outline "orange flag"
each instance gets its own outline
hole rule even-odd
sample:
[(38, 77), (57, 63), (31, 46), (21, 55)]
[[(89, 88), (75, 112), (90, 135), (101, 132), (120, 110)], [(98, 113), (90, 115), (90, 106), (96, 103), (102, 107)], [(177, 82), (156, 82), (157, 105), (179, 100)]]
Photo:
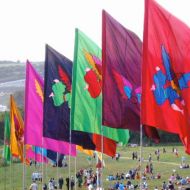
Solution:
[(24, 132), (24, 125), (23, 120), (21, 116), (20, 112), (17, 107), (16, 103), (12, 95), (10, 97), (10, 123), (11, 127), (10, 140), (10, 150), (12, 155), (19, 158), (22, 162), (23, 160), (23, 154), (24, 138), (23, 140)]
[(81, 146), (77, 145), (76, 147), (78, 151), (79, 150), (81, 152), (82, 152), (90, 156), (93, 156), (94, 151), (92, 150), (85, 149)]

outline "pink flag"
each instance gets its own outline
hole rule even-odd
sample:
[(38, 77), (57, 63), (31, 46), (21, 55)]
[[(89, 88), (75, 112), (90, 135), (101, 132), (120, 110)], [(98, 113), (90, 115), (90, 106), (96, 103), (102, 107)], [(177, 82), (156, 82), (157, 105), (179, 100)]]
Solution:
[[(51, 139), (43, 137), (42, 130), (43, 132), (43, 103), (44, 97), (43, 90), (44, 84), (43, 80), (30, 63), (31, 62), (27, 61), (26, 70), (25, 94), (25, 125), (24, 138), (25, 144), (28, 144), (45, 148), (64, 154), (70, 154), (68, 153), (71, 152), (72, 156), (76, 156), (76, 146), (74, 145), (69, 146), (71, 145), (69, 143), (62, 141), (58, 141)], [(69, 147), (71, 147), (71, 151), (70, 151), (69, 151)]]

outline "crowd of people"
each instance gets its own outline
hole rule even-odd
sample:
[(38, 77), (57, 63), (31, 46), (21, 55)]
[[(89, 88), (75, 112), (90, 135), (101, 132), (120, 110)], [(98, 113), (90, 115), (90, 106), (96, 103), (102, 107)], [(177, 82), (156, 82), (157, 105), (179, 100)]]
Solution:
[[(149, 154), (147, 160), (143, 161), (147, 162), (144, 168), (140, 168), (140, 161), (137, 152), (132, 152), (132, 160), (137, 160), (138, 166), (129, 170), (126, 172), (116, 172), (118, 173), (108, 175), (107, 181), (110, 181), (109, 190), (132, 190), (139, 189), (139, 181), (141, 178), (141, 190), (149, 190), (149, 180), (153, 180), (155, 179), (160, 180), (160, 187), (155, 186), (154, 190), (175, 190), (176, 188), (190, 184), (190, 177), (183, 177), (174, 171), (168, 179), (168, 181), (161, 181), (162, 179), (161, 173), (154, 171), (154, 167), (153, 162), (160, 162), (160, 155), (166, 153), (166, 149), (164, 147), (163, 150), (157, 149)], [(43, 190), (63, 189), (64, 184), (66, 185), (66, 189), (69, 190), (69, 189), (73, 190), (76, 185), (79, 188), (84, 187), (89, 190), (97, 189), (97, 186), (101, 186), (101, 179), (100, 175), (101, 171), (99, 172), (95, 171), (91, 168), (87, 169), (80, 169), (76, 174), (76, 182), (72, 175), (70, 180), (68, 176), (65, 180), (65, 184), (63, 177), (60, 176), (56, 183), (55, 178), (51, 178), (48, 183), (43, 185)], [(35, 180), (38, 180), (33, 175), (33, 182), (29, 189), (32, 190), (38, 190), (38, 186)], [(180, 169), (189, 168), (189, 165), (185, 163), (186, 158), (182, 156)], [(173, 156), (180, 157), (177, 148), (172, 148), (171, 152), (175, 155)], [(114, 158), (118, 161), (120, 157), (119, 152)]]

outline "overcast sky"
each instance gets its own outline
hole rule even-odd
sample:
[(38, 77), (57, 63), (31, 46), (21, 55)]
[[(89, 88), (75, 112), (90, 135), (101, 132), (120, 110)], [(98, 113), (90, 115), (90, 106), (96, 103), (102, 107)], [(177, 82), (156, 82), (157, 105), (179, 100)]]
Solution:
[[(0, 0), (0, 60), (11, 60), (15, 61), (19, 60), (24, 61), (28, 59), (32, 61), (44, 61), (45, 53), (45, 44), (47, 43), (58, 51), (73, 60), (74, 38), (74, 32), (76, 27), (83, 31), (85, 33), (101, 47), (101, 13), (103, 8), (127, 28), (135, 32), (142, 40), (143, 32), (144, 6), (144, 0)], [(190, 21), (189, 0), (156, 0), (159, 3), (173, 14), (190, 26)]]

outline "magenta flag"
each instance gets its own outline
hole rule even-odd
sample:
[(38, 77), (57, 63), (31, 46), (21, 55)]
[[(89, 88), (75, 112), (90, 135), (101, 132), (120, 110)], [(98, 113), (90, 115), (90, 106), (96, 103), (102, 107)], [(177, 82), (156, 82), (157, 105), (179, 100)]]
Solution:
[[(76, 146), (63, 141), (59, 141), (48, 138), (42, 137), (43, 123), (43, 106), (44, 96), (43, 92), (44, 84), (43, 80), (39, 74), (38, 74), (30, 63), (31, 62), (27, 61), (26, 70), (25, 94), (25, 123), (24, 138), (25, 144), (42, 147), (48, 149), (64, 154), (68, 154), (71, 153), (71, 156), (76, 156)], [(69, 151), (69, 148), (71, 148), (71, 151)]]

